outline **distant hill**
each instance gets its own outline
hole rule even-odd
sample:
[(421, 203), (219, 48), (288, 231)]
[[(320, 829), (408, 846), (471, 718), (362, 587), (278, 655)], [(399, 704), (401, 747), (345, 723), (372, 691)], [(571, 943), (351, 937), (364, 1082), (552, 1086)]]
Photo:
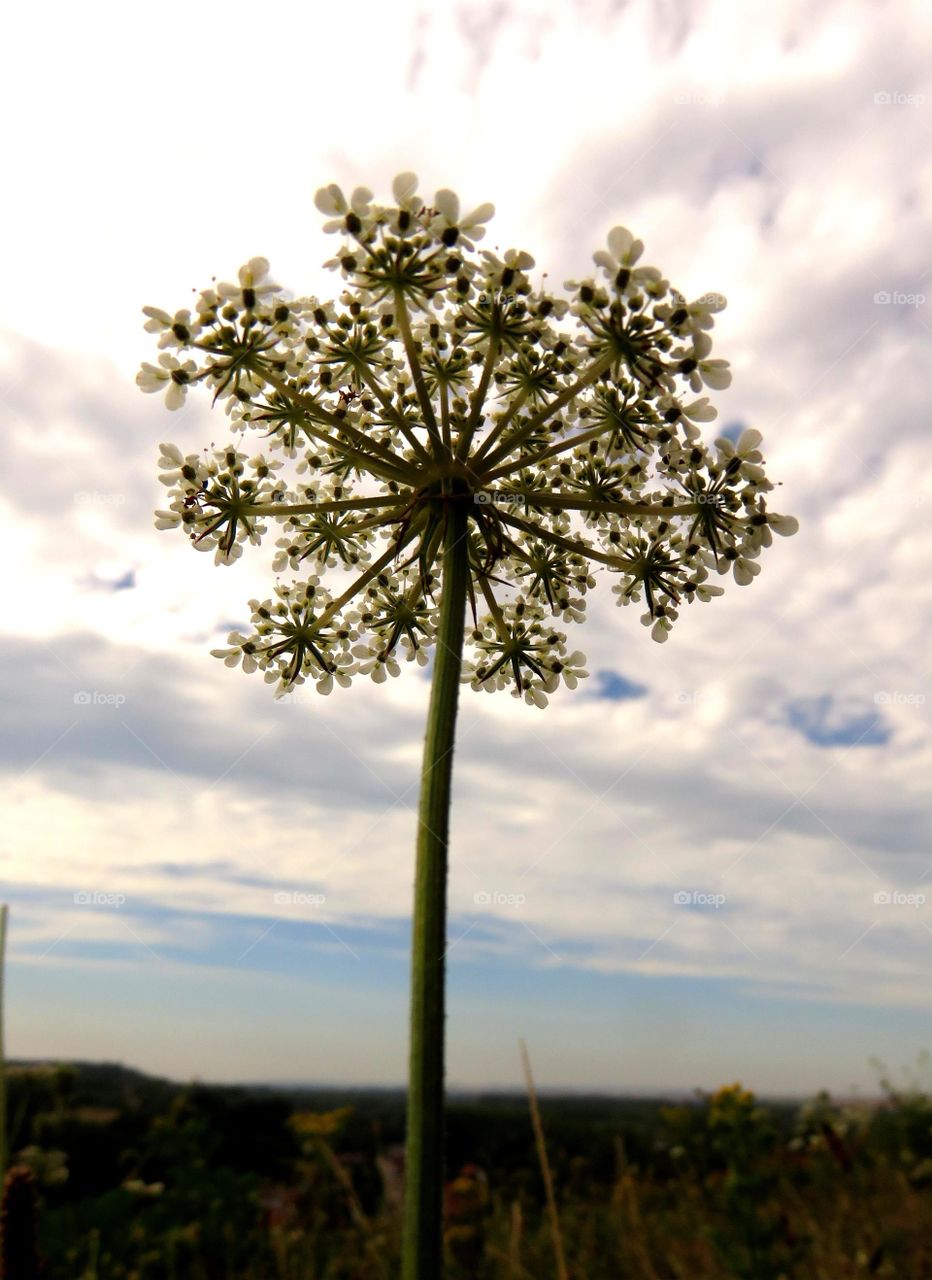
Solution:
[[(218, 1083), (200, 1080), (172, 1081), (117, 1062), (33, 1058), (8, 1060), (9, 1069), (54, 1070), (65, 1068), (71, 1075), (69, 1099), (73, 1106), (118, 1107), (122, 1109), (163, 1110), (169, 1100), (194, 1086), (222, 1097), (258, 1097), (282, 1099), (296, 1109), (332, 1110), (349, 1104), (360, 1114), (376, 1117), (396, 1113), (404, 1108), (405, 1090), (399, 1087), (277, 1082)], [(597, 1117), (616, 1122), (649, 1116), (662, 1106), (698, 1104), (698, 1092), (674, 1089), (653, 1093), (642, 1091), (615, 1094), (541, 1089), (537, 1092), (543, 1109), (580, 1119)], [(527, 1096), (520, 1090), (450, 1088), (447, 1096), (452, 1109), (510, 1112), (527, 1110)], [(797, 1108), (803, 1097), (763, 1097), (759, 1099), (779, 1111)], [(856, 1100), (862, 1107), (880, 1099), (835, 1099), (837, 1104)]]

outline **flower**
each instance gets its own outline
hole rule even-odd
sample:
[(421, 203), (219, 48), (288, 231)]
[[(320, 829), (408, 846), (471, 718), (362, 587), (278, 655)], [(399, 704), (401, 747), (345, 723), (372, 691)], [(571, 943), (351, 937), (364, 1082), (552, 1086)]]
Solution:
[(651, 638), (659, 643), (664, 643), (667, 639), (678, 613), (672, 606), (658, 606), (656, 611), (642, 615), (640, 620), (642, 624), (651, 628)]
[(782, 515), (767, 510), (763, 499), (758, 499), (754, 512), (749, 519), (745, 538), (746, 544), (757, 552), (763, 547), (772, 546), (771, 530), (783, 537), (792, 536), (798, 531), (799, 525), (795, 517)]
[(719, 455), (719, 464), (727, 471), (730, 467), (733, 474), (740, 474), (746, 479), (763, 479), (765, 474), (761, 465), (763, 458), (758, 447), (762, 441), (762, 434), (757, 429), (747, 428), (742, 431), (736, 443), (725, 437), (716, 439), (715, 445)]
[(222, 282), (217, 289), (218, 300), (231, 300), (246, 310), (252, 310), (260, 300), (277, 292), (280, 287), (266, 279), (269, 269), (269, 261), (262, 257), (255, 257), (239, 269), (237, 285)]
[[(461, 679), (479, 692), (503, 691), (536, 708), (587, 677), (585, 659), (562, 630), (584, 621), (588, 596), (607, 576), (619, 605), (638, 604), (654, 641), (666, 642), (686, 603), (713, 601), (725, 589), (709, 581), (712, 570), (747, 586), (759, 572), (761, 551), (797, 528), (794, 518), (768, 511), (760, 432), (704, 443), (701, 428), (717, 414), (704, 389), (720, 390), (731, 381), (727, 362), (712, 356), (711, 329), (725, 299), (712, 293), (688, 304), (655, 267), (643, 265), (644, 245), (625, 227), (614, 227), (594, 259), (599, 277), (569, 282), (570, 297), (555, 297), (532, 282), (533, 256), (522, 249), (475, 250), (494, 208), (483, 203), (464, 213), (456, 193), (442, 188), (425, 204), (414, 173), (404, 172), (392, 184), (393, 203), (379, 204), (368, 188), (321, 187), (314, 200), (339, 245), (327, 265), (342, 281), (333, 300), (286, 295), (272, 280), (266, 258), (250, 258), (233, 282), (205, 288), (190, 311), (145, 307), (145, 327), (161, 348), (156, 364), (144, 364), (136, 380), (144, 392), (164, 391), (172, 409), (200, 382), (220, 402), (236, 439), (197, 454), (166, 442), (158, 462), (168, 499), (155, 514), (158, 529), (181, 529), (193, 546), (229, 566), (274, 528), (273, 571), (282, 576), (266, 599), (250, 601), (251, 621), (213, 653), (227, 665), (262, 675), (279, 697), (310, 679), (323, 695), (362, 676), (382, 684), (409, 663), (424, 666), (439, 642), (440, 616), (448, 589), (444, 544), (452, 521), (464, 528), (467, 622)], [(258, 432), (262, 443), (245, 448), (246, 432)]]
[(732, 383), (728, 362), (721, 359), (708, 359), (704, 358), (711, 349), (711, 340), (706, 332), (693, 333), (691, 348), (682, 350), (678, 353), (682, 357), (677, 367), (679, 373), (687, 376), (692, 390), (698, 393), (705, 385), (715, 389), (725, 389)]
[(434, 221), (442, 244), (448, 247), (458, 246), (462, 248), (471, 248), (474, 241), (482, 238), (485, 233), (484, 224), (494, 216), (494, 205), (487, 203), (482, 204), (464, 216), (460, 216), (459, 198), (452, 190), (442, 189), (435, 192), (434, 205), (437, 211)]
[(613, 273), (620, 267), (632, 267), (642, 254), (644, 247), (643, 242), (635, 238), (629, 230), (622, 226), (616, 226), (608, 234), (607, 241), (609, 248), (608, 254), (603, 250), (598, 251), (593, 255), (595, 262)]
[(714, 323), (713, 316), (726, 307), (727, 301), (722, 294), (710, 293), (691, 303), (687, 303), (684, 297), (675, 289), (670, 289), (671, 301), (655, 307), (655, 314), (667, 324), (671, 331), (683, 336), (692, 335), (694, 339), (705, 331), (712, 328)]
[(760, 565), (751, 557), (757, 554), (756, 550), (746, 549), (741, 551), (734, 547), (729, 547), (725, 549), (719, 571), (725, 574), (731, 567), (735, 581), (739, 585), (749, 585), (760, 571)]
[(160, 334), (158, 344), (160, 348), (189, 346), (200, 331), (200, 322), (192, 320), (190, 311), (186, 309), (177, 311), (173, 316), (155, 307), (146, 307), (142, 309), (149, 318), (144, 327), (147, 332)]
[[(355, 224), (368, 214), (372, 193), (368, 188), (360, 187), (355, 189), (348, 202), (337, 184), (331, 184), (325, 188), (319, 189), (315, 195), (315, 204), (320, 212), (338, 216), (324, 224), (323, 231), (328, 232), (348, 230), (352, 231)], [(415, 176), (406, 174), (395, 179), (406, 190), (406, 180)]]
[(552, 660), (546, 665), (550, 674), (546, 681), (546, 686), (548, 693), (554, 691), (561, 680), (571, 689), (575, 689), (580, 679), (588, 678), (589, 673), (585, 668), (585, 658), (579, 651), (575, 651), (569, 656)]
[(388, 676), (398, 676), (400, 672), (400, 667), (394, 655), (377, 644), (370, 643), (355, 646), (352, 651), (357, 661), (354, 669), (361, 675), (369, 675), (373, 682), (378, 684), (384, 683)]
[(136, 378), (136, 383), (144, 393), (153, 393), (165, 390), (165, 401), (168, 408), (174, 410), (181, 408), (185, 401), (187, 386), (196, 371), (195, 361), (189, 360), (181, 364), (176, 357), (166, 354), (158, 356), (159, 364), (155, 366), (144, 362)]

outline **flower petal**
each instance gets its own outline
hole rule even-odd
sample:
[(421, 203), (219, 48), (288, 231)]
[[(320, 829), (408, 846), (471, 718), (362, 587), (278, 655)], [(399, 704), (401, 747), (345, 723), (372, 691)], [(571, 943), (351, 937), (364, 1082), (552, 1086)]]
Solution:
[(454, 191), (447, 189), (442, 189), (435, 192), (434, 205), (445, 218), (452, 224), (457, 224), (459, 216), (459, 199)]
[(474, 228), (483, 223), (487, 222), (494, 216), (495, 210), (495, 206), (490, 202), (485, 202), (469, 213), (466, 217), (462, 219), (463, 225), (469, 228)]
[(741, 434), (737, 443), (737, 453), (744, 454), (756, 450), (762, 441), (762, 434), (758, 430), (751, 428), (747, 428)]
[(417, 175), (412, 172), (402, 172), (395, 177), (392, 184), (393, 197), (401, 205), (415, 197), (418, 183)]
[(616, 226), (610, 230), (607, 240), (610, 251), (617, 260), (621, 261), (631, 248), (634, 242), (634, 235), (625, 226)]
[(780, 536), (791, 536), (798, 532), (799, 526), (799, 522), (795, 517), (791, 516), (780, 515), (775, 513), (768, 513), (768, 524), (770, 528)]
[(346, 213), (348, 205), (339, 186), (335, 184), (330, 184), (318, 190), (315, 195), (315, 205), (320, 212), (329, 215)]

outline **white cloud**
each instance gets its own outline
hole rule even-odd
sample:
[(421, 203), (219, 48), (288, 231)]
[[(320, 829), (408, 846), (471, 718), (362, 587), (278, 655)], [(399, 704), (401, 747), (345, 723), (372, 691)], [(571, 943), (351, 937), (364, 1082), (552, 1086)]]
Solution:
[[(455, 820), (453, 910), (467, 928), (478, 890), (525, 894), (526, 904), (487, 911), (456, 950), (461, 959), (496, 951), (530, 965), (562, 962), (602, 973), (716, 975), (799, 999), (917, 1005), (926, 991), (930, 911), (876, 906), (876, 890), (932, 886), (928, 796), (932, 585), (925, 569), (932, 505), (925, 364), (932, 318), (932, 263), (922, 254), (932, 183), (920, 164), (932, 109), (928, 26), (918, 5), (781, 4), (740, 16), (728, 3), (665, 10), (511, 4), (475, 11), (361, 6), (368, 39), (348, 41), (338, 13), (287, 6), (270, 46), (255, 57), (252, 10), (229, 6), (222, 24), (189, 7), (162, 6), (160, 21), (98, 4), (96, 25), (63, 13), (53, 41), (28, 8), (14, 16), (20, 49), (2, 88), (7, 116), (44, 66), (29, 125), (9, 141), (18, 197), (0, 211), (7, 251), (1, 391), (8, 430), (2, 505), (7, 566), (6, 665), (13, 729), (6, 825), (5, 878), (45, 905), (15, 945), (32, 955), (55, 929), (91, 944), (122, 929), (117, 918), (68, 907), (74, 889), (125, 884), (128, 902), (197, 916), (274, 917), (273, 887), (321, 884), (331, 926), (403, 921), (408, 911), (413, 805), (426, 685), (412, 672), (389, 690), (362, 689), (289, 709), (269, 707), (263, 686), (210, 660), (206, 650), (271, 581), (263, 552), (224, 572), (151, 526), (156, 443), (172, 438), (192, 449), (226, 435), (223, 422), (196, 403), (173, 417), (130, 385), (137, 360), (150, 354), (138, 312), (145, 302), (169, 307), (257, 251), (270, 256), (277, 277), (299, 289), (331, 289), (311, 194), (325, 180), (382, 187), (402, 167), (500, 207), (492, 242), (527, 245), (555, 284), (586, 269), (608, 226), (622, 220), (646, 240), (648, 254), (685, 292), (725, 292), (715, 351), (735, 363), (718, 422), (750, 421), (763, 431), (770, 470), (785, 486), (773, 503), (802, 517), (800, 536), (771, 550), (755, 585), (686, 612), (663, 648), (602, 593), (577, 641), (591, 664), (648, 685), (647, 697), (614, 703), (565, 694), (543, 716), (500, 700), (464, 697)], [(835, 714), (875, 713), (891, 735), (887, 746), (816, 747), (786, 719), (790, 703), (829, 695)], [(726, 893), (720, 911), (674, 908), (679, 888)], [(79, 688), (124, 693), (124, 708), (75, 708)], [(237, 129), (218, 123), (214, 93), (243, 99)], [(133, 572), (134, 589), (107, 593), (88, 584)], [(874, 102), (876, 91), (927, 96), (925, 103)]]

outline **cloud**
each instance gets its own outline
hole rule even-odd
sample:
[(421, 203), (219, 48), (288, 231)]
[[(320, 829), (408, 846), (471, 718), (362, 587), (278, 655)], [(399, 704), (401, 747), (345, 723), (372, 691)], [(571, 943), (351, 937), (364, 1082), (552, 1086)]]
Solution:
[[(30, 177), (32, 195), (3, 207), (6, 242), (27, 247), (10, 257), (3, 312), (5, 611), (3, 657), (4, 880), (14, 901), (13, 959), (48, 974), (129, 955), (215, 976), (251, 943), (250, 964), (283, 974), (304, 945), (325, 957), (348, 954), (404, 959), (426, 682), (411, 670), (391, 685), (272, 705), (265, 685), (207, 656), (272, 582), (265, 549), (224, 572), (153, 526), (156, 444), (166, 438), (193, 450), (228, 438), (224, 420), (196, 399), (174, 416), (131, 384), (137, 361), (152, 354), (138, 323), (143, 303), (172, 307), (258, 251), (293, 288), (323, 293), (339, 286), (316, 266), (331, 250), (312, 218), (312, 189), (329, 179), (386, 189), (394, 171), (417, 168), (427, 190), (451, 184), (468, 205), (492, 197), (500, 209), (487, 245), (529, 247), (552, 284), (586, 272), (609, 227), (622, 222), (647, 241), (646, 253), (688, 296), (724, 292), (715, 349), (736, 372), (709, 437), (760, 427), (770, 471), (782, 481), (772, 506), (801, 516), (799, 537), (769, 549), (754, 585), (684, 609), (668, 645), (653, 645), (634, 610), (618, 609), (601, 574), (586, 626), (570, 634), (595, 676), (540, 715), (507, 699), (463, 696), (457, 752), (451, 903), (457, 974), (522, 973), (577, 993), (599, 990), (592, 1026), (604, 1027), (620, 996), (647, 1001), (668, 981), (727, 993), (732, 1012), (758, 1001), (787, 1028), (804, 1026), (806, 1004), (864, 1009), (864, 1037), (886, 1009), (915, 1009), (926, 999), (929, 909), (875, 901), (875, 893), (916, 893), (932, 879), (932, 823), (925, 781), (932, 762), (928, 548), (932, 498), (925, 369), (932, 287), (924, 248), (932, 181), (920, 164), (932, 105), (928, 26), (917, 3), (891, 10), (842, 0), (817, 9), (790, 1), (736, 18), (733, 5), (498, 5), (486, 12), (367, 8), (371, 40), (352, 56), (361, 91), (347, 95), (341, 15), (287, 9), (278, 39), (281, 128), (246, 119), (230, 163), (250, 157), (250, 181), (288, 189), (270, 221), (268, 202), (237, 199), (188, 161), (157, 159), (165, 96), (188, 102), (187, 76), (203, 50), (232, 63), (251, 29), (251, 11), (233, 6), (221, 27), (188, 12), (185, 50), (148, 27), (126, 59), (72, 58), (70, 28), (51, 49), (25, 9), (15, 21), (46, 52), (58, 91), (11, 144), (10, 170)], [(292, 122), (340, 98), (340, 130), (311, 129), (296, 170)], [(173, 163), (178, 216), (167, 218), (153, 165)], [(81, 890), (125, 893), (120, 911), (73, 901)], [(324, 56), (309, 97), (303, 67), (310, 37)], [(325, 895), (321, 906), (294, 897), (283, 921), (276, 891)], [(158, 66), (164, 88), (158, 102), (140, 91)], [(60, 190), (83, 191), (62, 221)], [(35, 285), (37, 260), (61, 301)], [(0, 93), (25, 93), (15, 67)], [(474, 1045), (474, 1074), (493, 1051)]]

